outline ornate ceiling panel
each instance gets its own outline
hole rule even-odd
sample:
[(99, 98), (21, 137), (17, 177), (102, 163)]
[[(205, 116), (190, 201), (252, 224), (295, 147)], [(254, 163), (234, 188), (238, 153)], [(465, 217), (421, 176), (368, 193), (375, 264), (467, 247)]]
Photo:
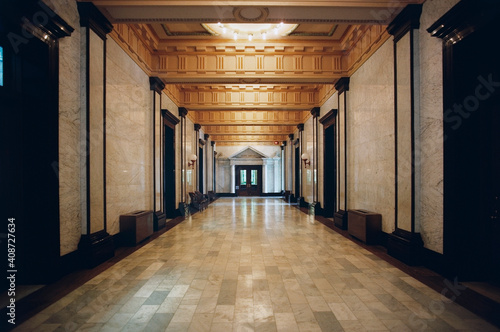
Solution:
[(245, 134), (243, 135), (211, 135), (210, 138), (218, 143), (221, 142), (265, 142), (269, 143), (274, 144), (274, 142), (281, 142), (287, 140), (288, 135), (253, 135)]
[[(149, 76), (159, 77), (166, 85), (164, 92), (177, 104), (190, 110), (188, 116), (215, 140), (227, 145), (248, 143), (273, 145), (275, 141), (286, 140), (287, 134), (294, 133), (297, 124), (305, 122), (310, 115), (310, 110), (322, 104), (335, 92), (334, 85), (339, 78), (352, 75), (389, 37), (385, 27), (407, 4), (424, 2), (421, 0), (320, 0), (262, 1), (240, 0), (219, 1), (187, 0), (81, 0), (93, 2), (115, 26), (110, 35)], [(285, 33), (271, 33), (282, 23), (294, 25)], [(218, 33), (206, 28), (210, 22), (221, 28)], [(235, 40), (234, 32), (239, 32)]]
[(239, 126), (233, 125), (224, 125), (226, 126), (218, 125), (204, 125), (203, 128), (206, 133), (212, 135), (287, 135), (292, 132), (296, 129), (296, 125), (265, 125), (267, 126), (255, 125), (250, 126), (248, 125), (243, 125)]
[(310, 115), (310, 110), (267, 111), (249, 110), (241, 110), (229, 111), (200, 111), (191, 113), (194, 121), (204, 126), (222, 125), (241, 126), (263, 125), (272, 126), (295, 126), (306, 121)]

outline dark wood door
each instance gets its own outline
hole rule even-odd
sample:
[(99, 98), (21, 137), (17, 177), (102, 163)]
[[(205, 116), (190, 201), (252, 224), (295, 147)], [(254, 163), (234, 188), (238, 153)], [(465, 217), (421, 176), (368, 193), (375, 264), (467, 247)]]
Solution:
[(495, 36), (495, 21), (456, 44), (447, 48), (446, 74), (444, 87), (446, 91), (444, 121), (445, 136), (444, 145), (444, 253), (450, 265), (450, 273), (463, 281), (486, 281), (500, 283), (500, 182), (500, 87), (500, 67), (496, 54), (488, 49), (488, 44)]
[(301, 192), (300, 188), (301, 182), (301, 169), (300, 150), (298, 146), (295, 149), (295, 200), (300, 197), (301, 197)]
[(324, 207), (323, 212), (325, 217), (333, 217), (334, 213), (336, 210), (336, 203), (337, 199), (336, 194), (336, 180), (337, 176), (336, 167), (336, 159), (335, 161), (336, 154), (335, 125), (331, 125), (324, 130)]
[(198, 162), (198, 166), (199, 170), (198, 175), (198, 187), (200, 192), (203, 193), (204, 193), (204, 162), (204, 149), (201, 147), (200, 146), (198, 157), (199, 157)]
[(171, 126), (166, 124), (169, 121), (164, 120), (164, 175), (164, 205), (165, 213), (167, 218), (173, 218), (177, 216), (175, 201), (175, 175), (175, 130)]
[[(58, 263), (60, 259), (59, 205), (58, 88), (57, 79), (58, 57), (56, 42), (46, 43), (34, 37), (19, 45), (10, 42), (1, 31), (0, 35), (1, 69), (0, 100), (0, 211), (4, 236), (0, 241), (2, 251), (5, 255), (3, 270), (17, 270), (16, 280), (17, 284), (47, 284), (58, 278)], [(17, 26), (1, 26), (16, 36), (30, 37)], [(7, 261), (7, 254), (15, 247), (15, 260)], [(4, 16), (0, 14), (0, 21), (4, 22)], [(4, 279), (2, 286), (8, 281)]]
[(262, 192), (261, 180), (261, 176), (262, 166), (236, 166), (236, 192), (238, 196), (260, 196)]

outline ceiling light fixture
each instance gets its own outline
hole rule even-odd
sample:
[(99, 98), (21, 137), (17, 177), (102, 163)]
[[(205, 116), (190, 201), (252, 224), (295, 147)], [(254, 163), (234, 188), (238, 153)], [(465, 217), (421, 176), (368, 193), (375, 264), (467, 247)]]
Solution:
[(207, 23), (202, 25), (209, 33), (215, 36), (227, 36), (228, 34), (233, 36), (234, 40), (247, 38), (250, 41), (257, 39), (267, 40), (270, 32), (274, 32), (273, 35), (277, 38), (287, 36), (293, 32), (298, 26), (298, 24), (286, 24), (282, 22), (277, 24), (261, 23), (225, 23), (220, 22), (216, 23)]

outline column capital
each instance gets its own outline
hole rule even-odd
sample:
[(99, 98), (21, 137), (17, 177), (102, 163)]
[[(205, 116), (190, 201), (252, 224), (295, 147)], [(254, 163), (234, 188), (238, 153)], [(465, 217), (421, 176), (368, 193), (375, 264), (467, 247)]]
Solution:
[(194, 124), (194, 130), (198, 132), (201, 128), (201, 125), (199, 124)]
[(388, 33), (394, 36), (394, 41), (397, 42), (401, 38), (409, 31), (413, 29), (419, 29), (421, 23), (419, 22), (422, 10), (422, 4), (409, 4), (400, 12), (388, 26), (387, 29)]
[(188, 114), (188, 110), (184, 107), (180, 107), (179, 106), (178, 111), (180, 117), (184, 117)]
[(163, 81), (158, 77), (149, 77), (150, 86), (150, 90), (153, 90), (158, 93), (161, 94), (162, 91), (165, 87), (165, 85)]
[(80, 26), (90, 28), (99, 35), (100, 38), (105, 39), (107, 34), (113, 30), (113, 26), (108, 20), (93, 3), (87, 2), (77, 2), (78, 11), (80, 16)]
[(304, 129), (304, 124), (302, 123), (297, 125), (297, 129), (300, 131), (303, 131)]
[(312, 116), (315, 118), (319, 116), (320, 114), (320, 107), (315, 107), (313, 108), (312, 108), (310, 112), (311, 112)]
[(349, 87), (350, 79), (349, 77), (341, 77), (335, 84), (335, 88), (338, 92), (340, 94), (346, 91), (349, 91)]

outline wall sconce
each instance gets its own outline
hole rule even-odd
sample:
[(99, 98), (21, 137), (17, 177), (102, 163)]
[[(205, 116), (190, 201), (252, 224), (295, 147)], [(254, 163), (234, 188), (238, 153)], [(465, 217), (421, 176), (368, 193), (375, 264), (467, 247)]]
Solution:
[(303, 153), (301, 157), (301, 158), (304, 163), (304, 167), (307, 168), (307, 165), (310, 165), (309, 155), (307, 153)]
[(190, 157), (190, 162), (188, 162), (188, 167), (192, 167), (190, 168), (194, 169), (194, 165), (197, 159), (197, 156), (194, 154), (193, 153)]

